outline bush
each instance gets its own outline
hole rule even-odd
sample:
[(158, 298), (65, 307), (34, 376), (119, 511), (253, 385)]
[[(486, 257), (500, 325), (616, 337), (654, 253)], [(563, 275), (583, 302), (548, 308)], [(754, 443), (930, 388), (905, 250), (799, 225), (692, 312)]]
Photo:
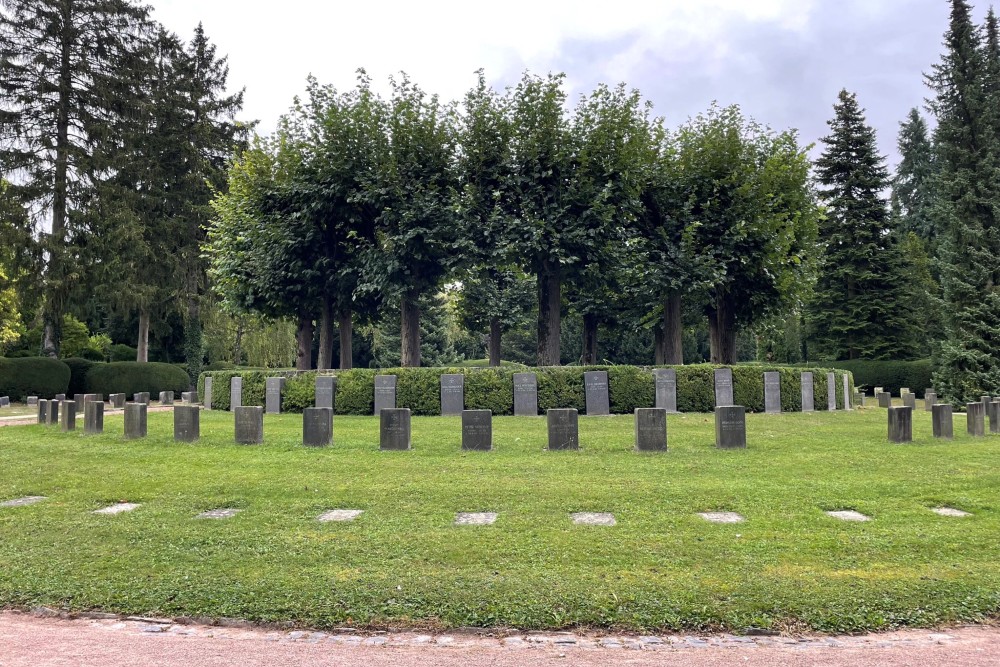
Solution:
[(41, 356), (38, 353), (27, 350), (19, 350), (8, 353), (5, 358), (28, 358), (37, 357)]
[(106, 361), (106, 357), (101, 351), (91, 348), (86, 348), (80, 352), (80, 357), (84, 359), (96, 362), (102, 362)]
[(137, 349), (128, 345), (122, 344), (114, 344), (109, 347), (110, 358), (111, 362), (123, 362), (136, 361), (137, 357)]
[(141, 363), (132, 361), (100, 364), (94, 364), (86, 375), (86, 392), (105, 396), (115, 393), (124, 393), (130, 399), (134, 393), (148, 392), (154, 397), (163, 391), (173, 391), (178, 394), (188, 390), (190, 380), (184, 371), (171, 364), (151, 362)]
[(88, 359), (77, 357), (65, 359), (64, 362), (71, 370), (71, 376), (67, 392), (70, 396), (77, 394), (87, 394), (87, 375), (92, 368), (101, 362), (95, 362)]
[(46, 357), (29, 357), (27, 358), (0, 358), (0, 396), (7, 396), (13, 401), (22, 401), (28, 396), (38, 396), (42, 398), (52, 398), (59, 394), (66, 394), (70, 383), (71, 373), (69, 366), (62, 361)]
[(857, 385), (862, 386), (869, 392), (876, 386), (881, 386), (887, 391), (898, 396), (901, 388), (905, 387), (922, 397), (926, 389), (933, 387), (932, 379), (933, 365), (930, 359), (913, 361), (851, 361), (831, 362), (831, 366), (851, 372)]
[[(295, 371), (237, 370), (230, 371), (207, 371), (200, 374), (197, 384), (198, 395), (204, 399), (204, 379), (208, 376), (213, 377), (212, 408), (220, 410), (229, 410), (231, 405), (230, 397), (231, 381), (233, 377), (239, 376), (243, 378), (242, 394), (242, 406), (264, 406), (265, 394), (265, 382), (267, 377), (282, 377), (291, 378), (296, 376), (300, 373)], [(312, 395), (303, 407), (309, 407), (314, 399), (314, 386)], [(187, 377), (186, 371), (182, 369), (183, 375)]]

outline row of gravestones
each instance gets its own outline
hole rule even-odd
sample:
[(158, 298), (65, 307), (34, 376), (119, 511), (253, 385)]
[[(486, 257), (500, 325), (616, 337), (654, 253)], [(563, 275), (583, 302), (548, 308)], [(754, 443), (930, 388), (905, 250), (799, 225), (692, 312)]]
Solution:
[[(103, 396), (96, 394), (75, 394), (71, 402), (74, 403), (76, 413), (82, 413), (86, 403), (99, 400), (103, 402)], [(126, 394), (122, 393), (108, 395), (107, 406), (113, 409), (124, 409), (127, 399)], [(159, 400), (162, 405), (172, 405), (175, 401), (175, 391), (165, 391), (159, 393)], [(133, 402), (141, 402), (149, 405), (152, 395), (148, 392), (141, 392), (133, 395)], [(197, 402), (197, 392), (183, 392), (182, 397), (183, 402), (192, 404)], [(40, 399), (36, 396), (28, 396), (26, 404), (30, 407), (40, 406)], [(52, 400), (59, 402), (67, 401), (67, 396), (63, 394), (56, 394)], [(9, 399), (4, 403), (5, 397), (0, 397), (0, 407), (10, 406)]]
[[(989, 434), (1000, 434), (1000, 399), (994, 400), (990, 397), (983, 397), (991, 400), (968, 403), (966, 409), (967, 433), (974, 437), (982, 437), (986, 435), (985, 417), (989, 417)], [(890, 442), (897, 443), (913, 442), (913, 414), (914, 408), (911, 404), (902, 406), (888, 406), (888, 435)], [(934, 438), (953, 439), (953, 407), (949, 404), (935, 404), (931, 405), (932, 419), (932, 431)]]

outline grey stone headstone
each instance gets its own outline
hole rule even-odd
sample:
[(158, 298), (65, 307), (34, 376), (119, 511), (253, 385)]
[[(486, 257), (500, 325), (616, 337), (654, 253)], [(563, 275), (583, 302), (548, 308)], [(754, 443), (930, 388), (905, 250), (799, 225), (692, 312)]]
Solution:
[(407, 408), (382, 408), (379, 414), (380, 420), (380, 450), (389, 451), (402, 451), (411, 449), (411, 411)]
[(60, 394), (56, 394), (54, 398), (57, 401), (62, 402), (66, 400), (66, 394), (62, 393)]
[(936, 393), (928, 390), (929, 391), (925, 391), (925, 411), (931, 412), (934, 406), (937, 402), (937, 398), (938, 398)]
[(989, 417), (990, 427), (990, 434), (1000, 434), (1000, 400), (992, 400), (988, 406), (987, 413)]
[(383, 409), (395, 409), (396, 405), (396, 389), (397, 377), (394, 375), (376, 375), (374, 385), (374, 415), (378, 416)]
[(204, 398), (203, 402), (205, 410), (212, 410), (213, 400), (213, 378), (210, 376), (206, 376), (204, 383)]
[(514, 416), (538, 416), (538, 400), (537, 396), (538, 388), (537, 375), (534, 373), (516, 373), (513, 377), (514, 411)]
[(992, 397), (988, 395), (985, 395), (981, 396), (981, 401), (984, 405), (984, 409), (993, 401)]
[(31, 407), (36, 406), (37, 406), (39, 401), (39, 397), (35, 396), (28, 396), (26, 400), (27, 400), (27, 406)]
[(464, 409), (464, 382), (465, 376), (462, 374), (444, 374), (440, 376), (440, 397), (441, 415), (450, 416), (456, 416), (461, 415)]
[(159, 401), (161, 405), (173, 405), (175, 400), (174, 391), (161, 391), (159, 397)]
[(82, 394), (74, 394), (74, 401), (75, 409), (78, 414), (82, 414), (84, 410), (85, 401), (86, 395), (81, 393)]
[(636, 451), (667, 451), (667, 410), (663, 408), (636, 408), (634, 412), (635, 442)]
[(231, 377), (230, 398), (230, 410), (235, 412), (235, 408), (242, 407), (242, 400), (243, 378), (239, 376)]
[(104, 401), (89, 401), (85, 403), (84, 420), (84, 433), (92, 435), (103, 433), (104, 423)]
[(728, 368), (722, 368), (714, 370), (715, 407), (733, 405), (734, 401), (733, 380), (732, 369)]
[(764, 385), (765, 413), (770, 414), (777, 414), (781, 413), (781, 390), (780, 373), (776, 372), (764, 372)]
[(916, 396), (913, 392), (909, 392), (902, 395), (903, 405), (904, 407), (908, 407), (912, 409), (916, 409)]
[(186, 404), (194, 404), (198, 402), (197, 392), (191, 392), (182, 392), (181, 397), (182, 402)]
[(305, 408), (303, 412), (303, 445), (311, 447), (325, 447), (332, 444), (333, 428), (333, 407), (315, 407), (313, 408)]
[(126, 395), (123, 393), (117, 393), (109, 396), (109, 401), (111, 405), (114, 409), (123, 409), (126, 402)]
[(910, 393), (910, 389), (908, 387), (904, 387), (900, 389), (900, 397), (902, 397), (902, 394), (909, 393)]
[(133, 402), (142, 403), (148, 406), (150, 403), (150, 392), (140, 392), (134, 394), (133, 398)]
[(578, 411), (574, 408), (568, 409), (548, 409), (547, 414), (548, 440), (548, 450), (558, 450), (579, 449)]
[(856, 391), (855, 391), (853, 395), (852, 402), (852, 406), (857, 407), (865, 407), (864, 395)]
[(677, 413), (677, 388), (676, 371), (673, 369), (655, 369), (653, 372), (654, 376), (655, 392), (655, 407), (667, 410), (668, 413)]
[(285, 379), (281, 377), (275, 377), (271, 378), (267, 378), (265, 382), (265, 410), (267, 414), (279, 414), (281, 411), (282, 397), (282, 391), (285, 383)]
[(837, 411), (836, 396), (836, 377), (835, 373), (827, 373), (827, 393), (828, 411)]
[(877, 394), (878, 404), (880, 408), (887, 408), (891, 407), (891, 393), (883, 391)]
[(969, 435), (976, 437), (981, 437), (985, 435), (985, 405), (981, 402), (977, 402), (967, 404), (967, 430)]
[(584, 373), (586, 415), (608, 416), (610, 413), (609, 384), (607, 371), (593, 371)]
[(332, 410), (335, 408), (335, 400), (337, 381), (336, 376), (317, 376), (315, 382), (315, 408), (328, 408)]
[(129, 440), (143, 438), (147, 437), (147, 415), (148, 407), (146, 403), (142, 402), (133, 402), (125, 404), (124, 423), (124, 438)]
[(237, 444), (259, 444), (263, 443), (264, 424), (263, 417), (265, 408), (257, 406), (239, 406), (234, 410), (235, 430), (235, 440)]
[(936, 438), (948, 439), (949, 440), (953, 439), (953, 408), (951, 404), (936, 404), (932, 406), (932, 422), (933, 436)]
[(37, 424), (46, 424), (48, 417), (48, 399), (42, 399), (37, 401)]
[(9, 407), (10, 405), (10, 401), (8, 396), (3, 396), (1, 397), (0, 398), (0, 407)]
[(716, 446), (720, 449), (738, 449), (747, 447), (746, 428), (746, 411), (744, 406), (720, 406), (715, 409)]
[(492, 451), (492, 410), (465, 410), (461, 413), (462, 419), (462, 449), (476, 451)]
[(815, 410), (814, 395), (814, 380), (812, 372), (802, 372), (800, 377), (801, 387), (801, 400), (803, 412), (811, 412)]
[(913, 407), (908, 405), (892, 407), (887, 410), (888, 418), (888, 438), (891, 443), (906, 443), (912, 441), (912, 433)]
[(852, 405), (850, 391), (849, 377), (845, 374), (842, 379), (843, 389), (843, 399), (845, 410), (852, 410)]
[(883, 387), (875, 387), (874, 390), (874, 394), (876, 397), (885, 390), (884, 389)]
[(48, 410), (45, 423), (48, 425), (54, 426), (59, 424), (60, 405), (58, 401), (50, 400), (48, 403)]
[(174, 440), (181, 442), (196, 442), (200, 437), (200, 408), (195, 405), (183, 405), (175, 407), (173, 412), (174, 422)]
[(76, 415), (75, 406), (73, 401), (62, 401), (62, 409), (60, 417), (62, 431), (66, 432), (75, 430), (76, 426)]

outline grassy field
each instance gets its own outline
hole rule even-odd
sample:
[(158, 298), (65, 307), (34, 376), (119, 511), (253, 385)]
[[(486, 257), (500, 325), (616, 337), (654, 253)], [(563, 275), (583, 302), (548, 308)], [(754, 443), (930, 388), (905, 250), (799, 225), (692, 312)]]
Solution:
[[(461, 453), (459, 418), (413, 418), (413, 452), (379, 453), (374, 418), (337, 417), (334, 447), (318, 450), (302, 448), (300, 415), (267, 416), (265, 446), (232, 445), (232, 415), (203, 412), (201, 442), (191, 445), (173, 444), (170, 413), (150, 414), (148, 440), (123, 442), (121, 415), (106, 418), (107, 435), (86, 437), (36, 425), (0, 428), (0, 501), (36, 494), (49, 499), (29, 507), (0, 508), (0, 606), (48, 605), (131, 613), (292, 620), (309, 626), (502, 626), (526, 628), (603, 627), (638, 630), (766, 627), (848, 631), (996, 618), (1000, 603), (1000, 437), (967, 438), (963, 416), (956, 417), (955, 442), (933, 442), (928, 412), (915, 413), (915, 444), (887, 445), (884, 410), (749, 417), (747, 451), (717, 451), (710, 415), (671, 416), (669, 453), (649, 455), (632, 452), (632, 417), (581, 417), (581, 452), (547, 452), (544, 419), (497, 418), (493, 453)], [(567, 515), (579, 511), (614, 512), (617, 527), (574, 526)], [(496, 525), (453, 526), (455, 512), (499, 511)], [(354, 523), (318, 523), (318, 514), (336, 508), (366, 510)], [(696, 513), (715, 510), (740, 512), (745, 524), (709, 525)], [(119, 500), (144, 504), (129, 515), (99, 516), (90, 512)], [(852, 508), (874, 518), (870, 523), (841, 523), (823, 511)], [(222, 506), (242, 509), (235, 518), (220, 521), (194, 520), (196, 513)], [(944, 518), (929, 511), (940, 504), (967, 510), (971, 518)]]

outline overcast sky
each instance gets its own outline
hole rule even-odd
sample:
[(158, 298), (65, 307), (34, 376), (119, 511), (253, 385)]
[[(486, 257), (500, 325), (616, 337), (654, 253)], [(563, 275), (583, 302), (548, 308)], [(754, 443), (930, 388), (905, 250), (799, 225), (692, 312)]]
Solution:
[(798, 128), (805, 142), (816, 142), (824, 133), (839, 89), (856, 91), (879, 135), (881, 151), (894, 160), (898, 122), (927, 95), (922, 75), (938, 60), (948, 15), (948, 0), (619, 0), (595, 2), (589, 0), (415, 1), (271, 0), (259, 3), (233, 0), (150, 0), (157, 20), (186, 39), (200, 20), (220, 53), (230, 55), (232, 87), (246, 86), (245, 117), (260, 120), (260, 132), (270, 132), (297, 94), (303, 92), (307, 74), (343, 89), (354, 85), (356, 69), (363, 66), (380, 85), (393, 73), (404, 69), (423, 89), (457, 100), (475, 83), (475, 70), (482, 67), (498, 89), (517, 80), (523, 70), (566, 72), (573, 98), (600, 82), (621, 82), (640, 89), (672, 127), (709, 106), (714, 99), (722, 104), (739, 103), (750, 116), (777, 129)]

